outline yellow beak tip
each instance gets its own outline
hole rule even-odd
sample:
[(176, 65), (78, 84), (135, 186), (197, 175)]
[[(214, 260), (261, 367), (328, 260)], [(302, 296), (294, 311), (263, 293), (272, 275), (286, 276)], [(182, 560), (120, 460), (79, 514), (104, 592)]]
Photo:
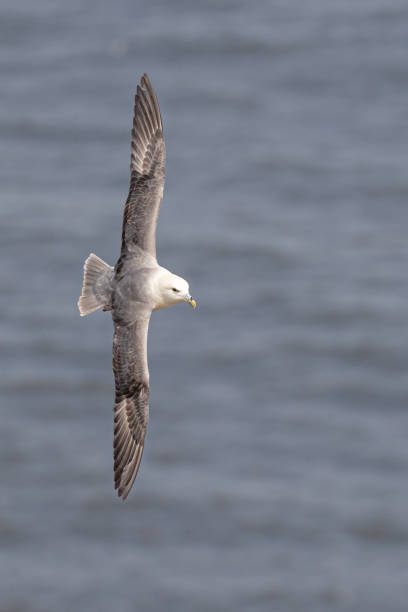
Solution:
[(197, 303), (196, 305), (196, 301), (192, 299), (190, 302), (190, 304), (195, 310)]

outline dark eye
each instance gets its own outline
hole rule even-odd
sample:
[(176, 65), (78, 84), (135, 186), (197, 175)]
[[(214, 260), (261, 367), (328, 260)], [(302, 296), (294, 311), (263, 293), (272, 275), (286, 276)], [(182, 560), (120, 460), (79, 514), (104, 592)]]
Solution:
[(174, 293), (175, 292), (178, 293), (180, 291), (178, 289), (174, 288), (172, 289)]

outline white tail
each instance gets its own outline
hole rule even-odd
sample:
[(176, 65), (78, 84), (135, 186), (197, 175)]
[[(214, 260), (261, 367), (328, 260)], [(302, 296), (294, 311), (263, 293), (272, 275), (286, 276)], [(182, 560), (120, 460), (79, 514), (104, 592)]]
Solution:
[(112, 281), (114, 273), (114, 269), (96, 255), (91, 253), (85, 262), (84, 267), (84, 275), (82, 289), (82, 293), (78, 301), (78, 306), (81, 316), (85, 316), (106, 305), (109, 306), (111, 301)]

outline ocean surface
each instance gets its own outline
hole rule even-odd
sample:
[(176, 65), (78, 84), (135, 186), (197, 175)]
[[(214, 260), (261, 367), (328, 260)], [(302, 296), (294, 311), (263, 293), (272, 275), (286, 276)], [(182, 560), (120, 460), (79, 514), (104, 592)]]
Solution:
[[(181, 612), (406, 612), (408, 604), (408, 201), (408, 3), (404, 0), (217, 1), (0, 1), (0, 224), (1, 228), (0, 357), (0, 612)], [(198, 310), (183, 305), (153, 314), (149, 338), (151, 413), (145, 452), (135, 487), (125, 504), (114, 495), (112, 471), (112, 321), (108, 312), (80, 319), (76, 304), (81, 287), (83, 262), (91, 250), (113, 265), (119, 253), (122, 212), (128, 189), (132, 104), (137, 82), (145, 70), (150, 76), (161, 104), (167, 148), (167, 182), (158, 227), (159, 263), (188, 279)]]

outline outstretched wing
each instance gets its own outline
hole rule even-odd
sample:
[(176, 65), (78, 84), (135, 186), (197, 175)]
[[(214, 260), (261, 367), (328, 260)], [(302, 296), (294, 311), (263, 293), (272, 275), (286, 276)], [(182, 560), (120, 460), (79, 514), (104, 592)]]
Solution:
[(121, 325), (115, 324), (113, 344), (113, 368), (115, 379), (114, 436), (114, 471), (115, 487), (118, 491), (119, 496), (126, 499), (136, 477), (142, 456), (148, 420), (149, 378), (147, 360), (147, 337), (150, 313), (142, 314), (132, 325)]
[(147, 75), (144, 74), (137, 88), (135, 100), (131, 147), (131, 173), (129, 193), (124, 212), (122, 238), (122, 254), (132, 243), (156, 257), (155, 237), (157, 221), (160, 204), (162, 199), (165, 179), (165, 146), (162, 129), (162, 122), (157, 98)]

